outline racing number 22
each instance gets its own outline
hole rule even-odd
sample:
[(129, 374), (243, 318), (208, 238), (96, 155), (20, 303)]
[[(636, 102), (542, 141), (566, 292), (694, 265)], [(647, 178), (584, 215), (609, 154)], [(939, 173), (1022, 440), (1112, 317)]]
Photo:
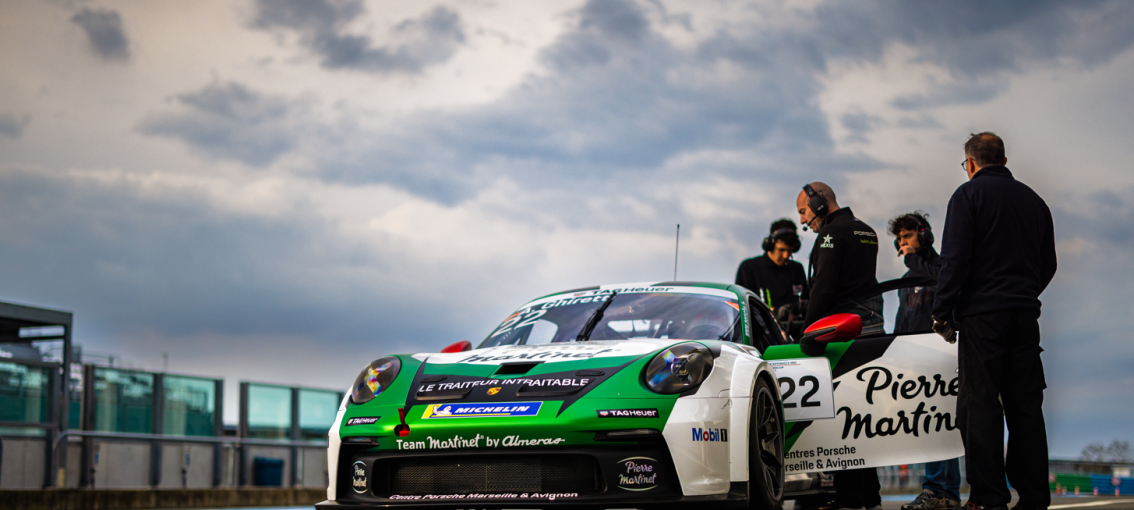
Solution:
[[(802, 388), (810, 382), (810, 390), (802, 396), (799, 406), (804, 407), (818, 407), (822, 403), (808, 400), (819, 391), (819, 381), (815, 376), (807, 375), (800, 378), (799, 386)], [(783, 408), (797, 408), (797, 403), (787, 401), (793, 395), (797, 388), (795, 380), (789, 377), (781, 377), (778, 380), (782, 390), (784, 384), (787, 383), (787, 390), (782, 392)]]

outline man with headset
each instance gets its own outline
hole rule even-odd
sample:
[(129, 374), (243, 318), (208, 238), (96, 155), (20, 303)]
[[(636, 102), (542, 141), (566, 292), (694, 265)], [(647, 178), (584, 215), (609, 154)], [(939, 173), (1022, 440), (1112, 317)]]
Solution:
[[(878, 250), (878, 239), (874, 229), (855, 217), (850, 208), (840, 207), (832, 189), (824, 183), (815, 182), (804, 186), (797, 198), (797, 207), (804, 230), (810, 229), (816, 231), (818, 235), (809, 258), (810, 300), (804, 322), (805, 327), (824, 317), (837, 313), (855, 313), (863, 318), (863, 335), (883, 333), (882, 297), (865, 295), (877, 284), (876, 273)], [(802, 346), (808, 355), (821, 355), (826, 345), (817, 343)]]
[[(941, 257), (933, 247), (934, 239), (932, 228), (923, 212), (913, 212), (898, 216), (889, 222), (889, 232), (895, 236), (894, 245), (909, 271), (903, 277), (938, 277), (941, 265)], [(954, 510), (960, 506), (960, 478), (959, 459), (955, 458), (941, 461), (927, 462), (925, 466), (926, 478), (923, 484), (923, 491), (910, 503), (902, 506), (900, 510)], [(898, 289), (899, 302), (894, 333), (915, 333), (932, 331), (931, 311), (937, 287), (933, 285)]]
[(735, 283), (755, 292), (773, 309), (797, 303), (808, 296), (805, 273), (802, 264), (790, 259), (792, 255), (800, 250), (801, 244), (794, 222), (785, 218), (772, 222), (770, 229), (770, 234), (764, 238), (762, 243), (763, 255), (744, 260), (738, 267)]
[[(882, 333), (882, 297), (865, 295), (877, 284), (876, 273), (878, 250), (878, 237), (873, 229), (855, 217), (851, 209), (840, 207), (833, 190), (824, 183), (814, 182), (804, 186), (797, 198), (796, 206), (805, 229), (810, 228), (819, 234), (810, 254), (810, 300), (804, 322), (805, 327), (824, 317), (837, 313), (854, 313), (863, 317), (863, 334)], [(833, 508), (881, 510), (880, 485), (876, 468), (837, 471), (833, 474), (836, 494)], [(800, 343), (801, 351), (810, 356), (823, 355), (825, 344), (811, 341)]]
[[(898, 216), (889, 222), (889, 233), (895, 236), (894, 245), (908, 270), (904, 277), (928, 277), (936, 279), (940, 273), (941, 257), (933, 246), (934, 236), (925, 214), (920, 212), (913, 212)], [(936, 289), (936, 285), (927, 287), (899, 288), (899, 304), (894, 333), (932, 332), (932, 322), (931, 312)]]
[[(958, 352), (960, 386), (957, 403), (958, 425), (965, 448), (967, 480), (971, 488), (966, 510), (1006, 510), (1011, 497), (1005, 478), (1020, 495), (1015, 510), (1041, 510), (1050, 506), (1047, 439), (1042, 407), (1045, 379), (1040, 353), (1040, 295), (1053, 278), (1057, 268), (1053, 221), (1050, 209), (1035, 191), (1015, 179), (1007, 167), (1003, 139), (990, 132), (972, 135), (964, 146), (965, 159), (962, 163), (969, 180), (957, 188), (950, 199), (943, 232), (942, 265), (933, 310), (933, 329), (948, 341), (955, 342), (958, 322), (961, 330)], [(1007, 456), (1004, 451), (1004, 426), (1008, 429)]]

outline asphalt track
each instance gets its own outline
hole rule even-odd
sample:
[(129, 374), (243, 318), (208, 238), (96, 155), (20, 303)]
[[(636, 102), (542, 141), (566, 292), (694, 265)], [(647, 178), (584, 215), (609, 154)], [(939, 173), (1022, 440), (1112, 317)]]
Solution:
[[(1053, 497), (1049, 510), (1068, 510), (1073, 509), (1096, 510), (1134, 510), (1134, 497), (1124, 496), (1120, 497), (1108, 496), (1083, 496), (1077, 497), (1069, 496), (1067, 497)], [(913, 499), (914, 495), (885, 495), (882, 504), (884, 510), (900, 510), (901, 505)], [(212, 510), (309, 510), (314, 507), (306, 506), (298, 507), (273, 507), (218, 509)], [(793, 510), (793, 506), (791, 502), (784, 505), (784, 510)]]

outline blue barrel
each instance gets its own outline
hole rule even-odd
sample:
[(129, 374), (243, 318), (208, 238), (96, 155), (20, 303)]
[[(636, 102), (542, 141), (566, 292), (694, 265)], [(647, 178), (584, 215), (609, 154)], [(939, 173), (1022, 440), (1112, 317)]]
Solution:
[(256, 457), (253, 460), (253, 485), (257, 486), (278, 487), (282, 486), (284, 470), (284, 459)]

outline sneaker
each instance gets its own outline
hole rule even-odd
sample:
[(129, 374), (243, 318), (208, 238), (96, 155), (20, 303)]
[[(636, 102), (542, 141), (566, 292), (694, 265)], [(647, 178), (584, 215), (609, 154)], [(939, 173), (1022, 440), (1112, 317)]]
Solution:
[(900, 510), (952, 510), (958, 508), (959, 503), (945, 497), (939, 496), (933, 491), (929, 489), (925, 489), (910, 503), (902, 506)]

